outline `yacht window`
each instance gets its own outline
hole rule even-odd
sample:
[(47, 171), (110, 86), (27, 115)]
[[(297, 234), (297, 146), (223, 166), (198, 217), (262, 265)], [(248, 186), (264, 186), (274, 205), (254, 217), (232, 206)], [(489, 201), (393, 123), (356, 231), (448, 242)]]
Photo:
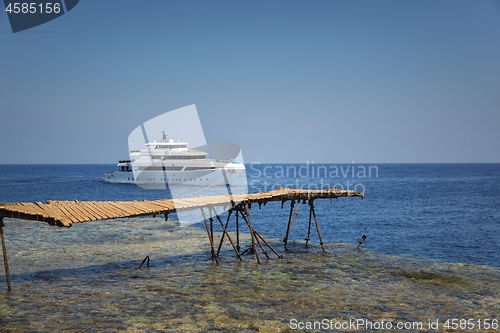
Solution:
[(208, 170), (206, 169), (210, 170), (215, 168), (211, 167), (203, 167), (199, 166), (201, 167), (187, 167), (186, 166), (185, 171), (200, 170)]
[(165, 156), (165, 159), (205, 159), (206, 157), (206, 155), (204, 154), (202, 155), (171, 155)]
[(187, 148), (187, 145), (177, 145), (165, 144), (155, 145), (155, 149), (168, 149), (166, 148), (172, 149), (183, 148)]

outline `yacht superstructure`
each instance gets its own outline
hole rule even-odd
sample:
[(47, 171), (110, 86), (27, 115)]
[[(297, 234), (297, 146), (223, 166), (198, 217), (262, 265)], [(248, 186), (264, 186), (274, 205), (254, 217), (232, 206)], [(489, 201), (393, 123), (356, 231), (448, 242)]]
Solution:
[(146, 143), (146, 148), (141, 150), (130, 150), (130, 160), (121, 160), (117, 165), (119, 171), (107, 172), (101, 181), (111, 183), (127, 183), (141, 185), (169, 184), (201, 185), (205, 186), (214, 185), (230, 185), (245, 169), (245, 165), (234, 159), (225, 160), (208, 158), (208, 153), (203, 150), (188, 149), (188, 143), (177, 140), (168, 139), (169, 134), (164, 131), (160, 142), (155, 141)]

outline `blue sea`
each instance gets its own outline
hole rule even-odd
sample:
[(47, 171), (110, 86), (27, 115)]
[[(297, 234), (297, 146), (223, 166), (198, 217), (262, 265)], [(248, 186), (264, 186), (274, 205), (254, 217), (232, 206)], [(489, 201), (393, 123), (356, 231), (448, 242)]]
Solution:
[[(500, 312), (500, 164), (308, 164), (248, 164), (246, 182), (241, 180), (232, 188), (236, 192), (256, 192), (273, 190), (280, 186), (307, 189), (326, 189), (332, 187), (362, 191), (366, 196), (315, 200), (315, 209), (326, 251), (322, 251), (313, 222), (310, 243), (306, 246), (309, 213), (307, 203), (296, 203), (293, 212), (300, 206), (285, 251), (282, 240), (286, 231), (291, 202), (269, 202), (266, 206), (251, 205), (251, 224), (283, 257), (279, 258), (269, 251), (269, 260), (260, 252), (260, 265), (251, 252), (238, 260), (229, 242), (224, 241), (217, 265), (211, 258), (209, 240), (203, 223), (184, 224), (174, 216), (141, 217), (76, 223), (70, 228), (59, 228), (41, 222), (4, 218), (4, 231), (13, 291), (7, 291), (4, 270), (0, 267), (0, 332), (314, 332), (365, 331), (395, 332), (398, 324), (408, 332), (454, 332), (453, 324), (467, 326), (462, 332), (497, 332)], [(170, 191), (144, 189), (134, 185), (106, 184), (99, 181), (104, 172), (115, 170), (116, 165), (0, 165), (0, 202), (34, 202), (50, 200), (150, 200), (170, 197)], [(242, 250), (251, 247), (251, 238), (246, 225), (240, 226)], [(222, 232), (215, 222), (215, 239), (218, 244)], [(364, 233), (368, 236), (358, 250), (358, 242)], [(211, 190), (195, 189), (198, 196)], [(234, 239), (234, 220), (229, 227)], [(151, 260), (139, 268), (146, 256)], [(185, 187), (186, 194), (194, 189)]]
[[(275, 189), (279, 186), (308, 189), (335, 187), (365, 192), (365, 198), (346, 198), (334, 200), (317, 200), (315, 206), (324, 242), (329, 243), (342, 242), (356, 244), (364, 233), (368, 236), (362, 247), (383, 253), (419, 256), (439, 260), (477, 264), (484, 264), (500, 267), (500, 164), (317, 164), (309, 163), (303, 164), (265, 164), (255, 163), (247, 165), (248, 192), (253, 193)], [(152, 200), (170, 197), (168, 191), (144, 189), (134, 185), (105, 184), (98, 181), (106, 171), (115, 171), (115, 165), (0, 165), (0, 202), (31, 202), (51, 200)], [(285, 206), (282, 213), (280, 203), (273, 203), (259, 211), (253, 208), (253, 223), (259, 232), (270, 237), (283, 238), (286, 228), (289, 205)], [(304, 240), (307, 233), (308, 210), (304, 205), (288, 239)]]

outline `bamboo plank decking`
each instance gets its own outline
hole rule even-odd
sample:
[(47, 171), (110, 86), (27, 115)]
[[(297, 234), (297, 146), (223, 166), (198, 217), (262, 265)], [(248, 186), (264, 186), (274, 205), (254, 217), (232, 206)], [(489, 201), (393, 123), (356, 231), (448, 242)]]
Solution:
[[(283, 240), (286, 249), (289, 233), (300, 207), (299, 203), (292, 219), (292, 213), (296, 202), (309, 205), (309, 223), (306, 246), (310, 238), (313, 216), (321, 247), (325, 251), (314, 207), (314, 200), (322, 198), (355, 197), (364, 197), (363, 193), (350, 190), (329, 189), (325, 190), (304, 190), (284, 188), (280, 188), (273, 191), (254, 194), (238, 194), (214, 196), (204, 196), (166, 200), (143, 201), (68, 201), (50, 200), (45, 203), (40, 202), (32, 203), (14, 203), (0, 204), (0, 237), (8, 290), (11, 290), (10, 274), (3, 230), (4, 225), (3, 218), (15, 218), (45, 222), (55, 226), (64, 227), (70, 227), (75, 223), (81, 223), (91, 221), (163, 214), (166, 220), (170, 213), (178, 211), (193, 210), (200, 210), (210, 243), (212, 259), (218, 263), (218, 256), (225, 237), (229, 240), (239, 260), (242, 260), (241, 254), (249, 251), (248, 249), (240, 253), (239, 228), (239, 221), (244, 221), (250, 232), (252, 239), (252, 247), (256, 260), (260, 263), (257, 244), (265, 256), (269, 257), (264, 245), (280, 258), (282, 257), (250, 223), (250, 210), (252, 203), (256, 203), (260, 206), (271, 201), (281, 201), (281, 209), (286, 201), (290, 201), (290, 212), (285, 236)], [(224, 232), (216, 252), (215, 247), (213, 227), (214, 218), (219, 222)], [(230, 220), (231, 215), (235, 215), (236, 229), (236, 245), (226, 229)], [(225, 227), (214, 207), (218, 206), (229, 212)], [(209, 210), (205, 215), (205, 208)]]
[(203, 196), (191, 198), (182, 198), (170, 200), (138, 201), (65, 201), (51, 200), (44, 203), (12, 203), (0, 205), (0, 217), (15, 218), (47, 222), (51, 225), (62, 227), (69, 227), (73, 224), (99, 220), (163, 214), (168, 214), (176, 211), (197, 209), (216, 206), (231, 207), (253, 203), (264, 204), (270, 201), (307, 200), (314, 200), (320, 198), (356, 197), (364, 197), (363, 193), (350, 190), (329, 189), (325, 190), (301, 190), (285, 188), (281, 188), (276, 190), (254, 194), (239, 194), (215, 196)]

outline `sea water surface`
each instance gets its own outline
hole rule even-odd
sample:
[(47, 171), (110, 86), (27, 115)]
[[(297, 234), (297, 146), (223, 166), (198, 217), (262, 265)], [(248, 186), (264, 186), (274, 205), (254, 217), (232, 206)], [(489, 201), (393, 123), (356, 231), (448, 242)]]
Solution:
[[(350, 320), (411, 322), (429, 326), (430, 320), (441, 320), (438, 330), (413, 328), (406, 331), (445, 331), (444, 323), (450, 318), (475, 319), (475, 326), (466, 331), (500, 331), (479, 329), (477, 320), (499, 320), (500, 269), (499, 233), (500, 225), (500, 164), (385, 164), (373, 165), (351, 164), (253, 164), (247, 165), (248, 191), (253, 193), (284, 187), (319, 189), (333, 187), (363, 191), (367, 197), (315, 201), (316, 212), (327, 252), (322, 253), (316, 231), (312, 230), (309, 246), (303, 241), (307, 235), (308, 211), (303, 204), (289, 236), (289, 249), (285, 252), (282, 243), (289, 212), (289, 203), (269, 203), (260, 209), (254, 206), (251, 211), (252, 225), (284, 256), (281, 260), (274, 256), (258, 265), (252, 255), (244, 256), (240, 263), (229, 245), (224, 246), (218, 267), (210, 259), (209, 245), (203, 223), (183, 227), (173, 217), (166, 221), (161, 217), (134, 218), (76, 224), (69, 229), (53, 227), (40, 222), (5, 219), (5, 235), (14, 291), (0, 294), (0, 332), (69, 331), (73, 332), (130, 331), (186, 332), (297, 331), (291, 324), (292, 319), (304, 322), (327, 319), (340, 323)], [(114, 165), (0, 165), (0, 202), (31, 202), (51, 200), (150, 200), (168, 197), (166, 191), (142, 189), (134, 185), (105, 184), (98, 181), (103, 172), (114, 170)], [(137, 268), (146, 255), (151, 258), (150, 267)], [(355, 247), (363, 234), (369, 236), (359, 250)], [(249, 247), (250, 239), (247, 232), (241, 241)], [(316, 327), (316, 331), (336, 330), (331, 327)], [(6, 278), (0, 270), (0, 286)]]

